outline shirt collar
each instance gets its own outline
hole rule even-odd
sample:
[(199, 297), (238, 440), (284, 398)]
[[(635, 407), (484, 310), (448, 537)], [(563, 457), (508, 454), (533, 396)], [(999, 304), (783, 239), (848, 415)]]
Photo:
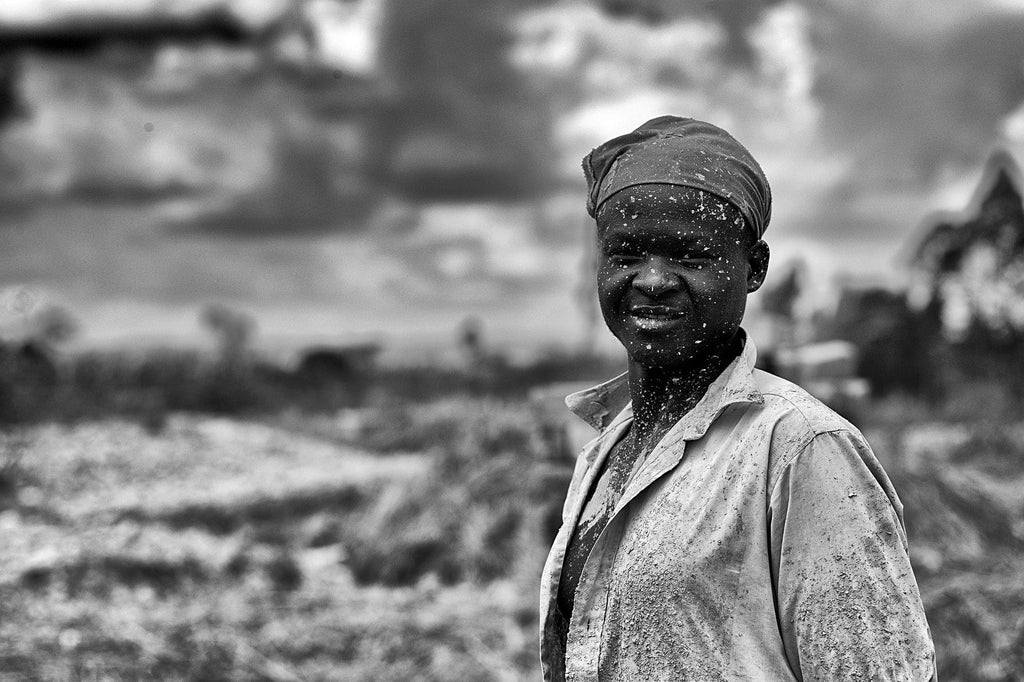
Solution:
[[(746, 334), (742, 353), (734, 359), (711, 385), (697, 404), (682, 419), (685, 423), (683, 437), (689, 441), (702, 437), (716, 416), (730, 404), (744, 402), (762, 404), (764, 399), (756, 385), (753, 373), (756, 361), (756, 348), (752, 340)], [(603, 430), (613, 423), (632, 416), (627, 372), (617, 377), (588, 389), (571, 394), (564, 400), (571, 411), (597, 430)]]

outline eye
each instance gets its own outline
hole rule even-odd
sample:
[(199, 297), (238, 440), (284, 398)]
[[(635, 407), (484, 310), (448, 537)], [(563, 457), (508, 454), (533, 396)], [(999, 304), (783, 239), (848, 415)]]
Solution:
[(708, 260), (705, 254), (697, 252), (680, 255), (672, 256), (671, 259), (674, 262), (684, 266), (691, 266), (695, 265), (699, 266)]
[(643, 251), (626, 245), (617, 245), (605, 249), (605, 255), (610, 262), (617, 265), (625, 265), (632, 264), (643, 261), (647, 255)]
[(682, 248), (669, 256), (673, 261), (684, 265), (701, 264), (705, 263), (714, 257), (710, 249), (706, 247), (693, 246), (683, 249)]
[(621, 254), (623, 255), (614, 255), (609, 258), (611, 264), (618, 266), (631, 266), (642, 262), (643, 258), (641, 256)]

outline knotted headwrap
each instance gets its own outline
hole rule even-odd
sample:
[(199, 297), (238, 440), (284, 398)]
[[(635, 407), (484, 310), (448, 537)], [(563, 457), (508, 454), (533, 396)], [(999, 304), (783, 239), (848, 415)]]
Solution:
[(771, 216), (771, 191), (765, 175), (749, 151), (726, 131), (703, 121), (672, 116), (663, 116), (648, 121), (633, 131), (608, 141), (591, 151), (582, 161), (588, 185), (588, 213), (595, 218), (601, 205), (616, 192), (632, 186), (649, 183), (678, 185), (707, 191), (724, 199), (735, 206), (759, 239), (765, 233)]

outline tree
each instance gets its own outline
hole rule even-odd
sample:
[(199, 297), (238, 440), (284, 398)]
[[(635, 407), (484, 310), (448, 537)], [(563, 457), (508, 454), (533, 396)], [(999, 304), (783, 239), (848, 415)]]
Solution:
[(777, 344), (781, 347), (793, 346), (796, 342), (797, 332), (797, 315), (796, 304), (804, 288), (805, 266), (802, 261), (795, 261), (787, 265), (782, 279), (765, 288), (760, 295), (761, 308), (770, 318), (776, 328)]
[(32, 337), (50, 347), (64, 343), (74, 338), (79, 333), (79, 325), (73, 314), (65, 308), (54, 305), (50, 305), (43, 308), (33, 315), (32, 324)]
[(952, 340), (964, 340), (976, 326), (980, 331), (1002, 339), (1024, 337), (1024, 206), (1018, 186), (1019, 170), (1010, 155), (999, 151), (989, 160), (984, 179), (964, 219), (949, 218), (939, 221), (922, 239), (913, 258), (913, 264), (918, 278), (916, 298), (927, 306), (934, 306), (942, 322), (943, 329)]
[(8, 52), (0, 52), (0, 127), (9, 120), (15, 118), (24, 113), (24, 103), (20, 95), (19, 86), (20, 64), (15, 54)]
[(857, 376), (867, 379), (875, 396), (897, 392), (933, 396), (938, 387), (935, 381), (932, 330), (924, 314), (911, 308), (903, 293), (876, 287), (866, 288), (843, 288), (834, 313), (826, 320), (819, 323), (817, 333), (823, 339), (841, 339), (853, 343), (857, 349)]
[(1020, 170), (1007, 152), (996, 152), (989, 160), (982, 180), (968, 209), (959, 215), (941, 217), (924, 235), (913, 256), (912, 263), (916, 281), (911, 291), (912, 300), (931, 317), (947, 342), (957, 371), (965, 377), (989, 380), (1024, 390), (1024, 205), (1020, 189)]
[(204, 308), (201, 314), (201, 320), (203, 324), (216, 338), (221, 361), (229, 365), (236, 365), (241, 363), (247, 355), (249, 342), (255, 327), (254, 321), (248, 314), (234, 309), (226, 305), (214, 303)]

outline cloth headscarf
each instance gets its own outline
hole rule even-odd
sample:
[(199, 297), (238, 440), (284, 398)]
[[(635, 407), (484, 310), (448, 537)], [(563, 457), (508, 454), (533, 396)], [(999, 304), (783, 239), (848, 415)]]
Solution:
[(651, 183), (684, 186), (707, 191), (733, 204), (759, 239), (765, 233), (771, 216), (771, 194), (768, 182), (761, 168), (748, 150), (726, 131), (709, 123), (689, 118), (662, 116), (648, 121), (633, 131), (608, 141), (591, 151), (582, 161), (588, 187), (588, 213), (595, 218), (601, 205), (616, 192), (635, 185)]

